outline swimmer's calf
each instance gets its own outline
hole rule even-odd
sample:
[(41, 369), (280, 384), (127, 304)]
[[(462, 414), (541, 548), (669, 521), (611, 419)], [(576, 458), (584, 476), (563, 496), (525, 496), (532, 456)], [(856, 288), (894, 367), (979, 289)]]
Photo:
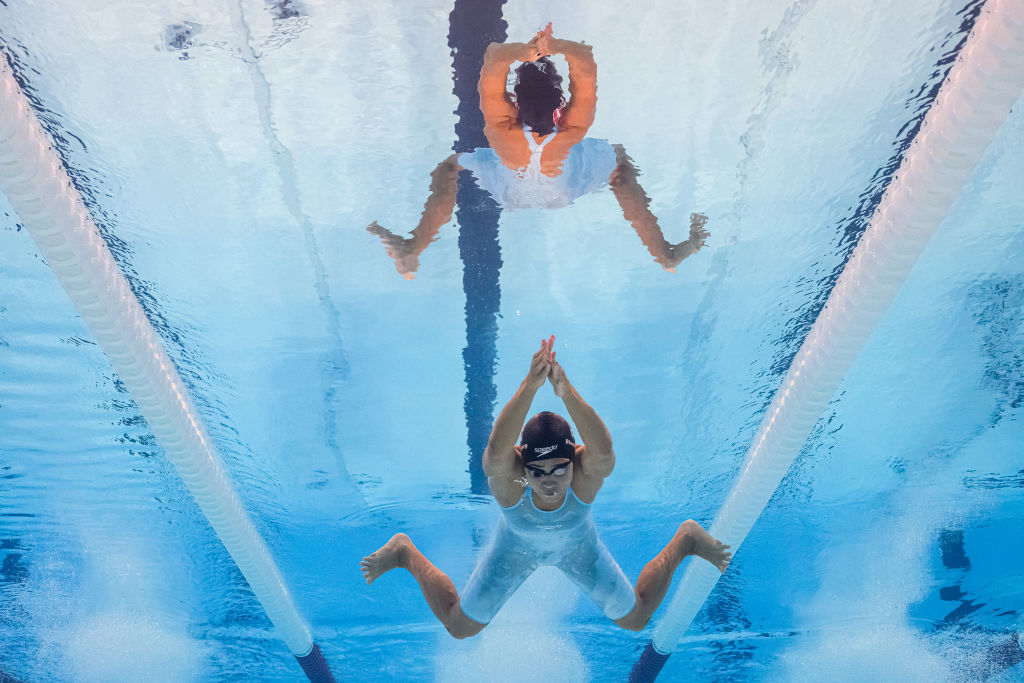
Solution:
[(430, 562), (404, 533), (396, 533), (384, 546), (361, 560), (361, 572), (369, 585), (383, 574), (395, 568), (405, 569), (415, 578), (431, 610), (452, 636), (458, 639), (470, 637), (480, 632), (487, 625), (470, 619), (462, 612), (459, 595), (450, 578)]
[(687, 556), (694, 555), (707, 561), (723, 572), (727, 569), (732, 557), (728, 546), (713, 537), (694, 520), (688, 520), (681, 524), (668, 544), (642, 570), (635, 587), (636, 602), (632, 611), (624, 617), (614, 621), (619, 626), (628, 630), (639, 631), (646, 627), (653, 614), (664, 598), (678, 566)]

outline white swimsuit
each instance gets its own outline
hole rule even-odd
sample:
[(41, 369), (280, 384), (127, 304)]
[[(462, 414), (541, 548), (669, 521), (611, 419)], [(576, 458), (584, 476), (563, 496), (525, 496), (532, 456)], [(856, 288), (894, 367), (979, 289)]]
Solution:
[(582, 503), (569, 488), (561, 507), (554, 511), (543, 511), (534, 506), (531, 489), (527, 488), (519, 502), (511, 507), (502, 509), (503, 514), (490, 544), (478, 562), (461, 596), (461, 609), (469, 618), (480, 623), (488, 623), (512, 594), (539, 565), (555, 565), (596, 603), (608, 618), (616, 620), (626, 616), (635, 606), (634, 589), (597, 534), (590, 512), (590, 504)]
[(552, 178), (541, 171), (541, 159), (544, 149), (558, 134), (558, 128), (538, 144), (527, 126), (523, 126), (523, 132), (531, 152), (530, 163), (520, 171), (508, 168), (491, 148), (483, 148), (459, 156), (459, 164), (473, 173), (480, 187), (486, 191), (506, 210), (533, 208), (551, 209), (564, 207), (584, 195), (605, 187), (617, 163), (614, 149), (607, 141), (587, 138), (573, 146), (563, 162), (560, 173)]

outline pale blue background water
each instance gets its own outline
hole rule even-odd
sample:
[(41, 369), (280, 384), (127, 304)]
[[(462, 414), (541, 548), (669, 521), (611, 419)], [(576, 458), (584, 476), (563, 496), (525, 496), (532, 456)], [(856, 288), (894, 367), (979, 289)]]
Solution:
[[(0, 45), (18, 66), (113, 248), (190, 386), (238, 487), (337, 674), (363, 680), (622, 680), (649, 635), (620, 632), (556, 573), (531, 580), (478, 639), (454, 643), (434, 621), (410, 577), (395, 573), (366, 588), (357, 560), (402, 529), (461, 586), (498, 513), (493, 500), (470, 493), (464, 410), (465, 301), (456, 220), (424, 254), (415, 281), (404, 281), (366, 226), (372, 219), (403, 233), (418, 220), (433, 167), (452, 150), (454, 119), (447, 3), (201, 2), (4, 1), (0, 3)], [(554, 332), (565, 371), (612, 429), (619, 464), (593, 509), (605, 541), (632, 579), (687, 516), (709, 523), (728, 490), (763, 411), (866, 217), (977, 3), (925, 1), (841, 3), (799, 1), (719, 4), (659, 2), (637, 7), (511, 2), (503, 7), (510, 40), (524, 40), (550, 19), (558, 35), (591, 42), (599, 70), (599, 113), (590, 134), (627, 147), (669, 242), (684, 240), (691, 210), (709, 216), (707, 247), (669, 274), (652, 261), (607, 190), (561, 210), (501, 214), (501, 307), (496, 334), (498, 407), (514, 392), (540, 339)], [(706, 607), (663, 673), (666, 680), (932, 680), (954, 677), (965, 659), (1008, 629), (1021, 628), (1024, 520), (1024, 195), (1024, 124), (1018, 104)], [(0, 196), (0, 669), (29, 680), (296, 680), (300, 673), (26, 234)], [(191, 25), (191, 45), (168, 46), (168, 27)], [(534, 408), (560, 407), (545, 389)]]

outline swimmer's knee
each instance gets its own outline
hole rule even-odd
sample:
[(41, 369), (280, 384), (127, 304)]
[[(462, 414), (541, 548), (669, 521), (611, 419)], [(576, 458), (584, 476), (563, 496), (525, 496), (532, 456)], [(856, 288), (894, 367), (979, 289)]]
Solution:
[(457, 640), (462, 640), (470, 638), (478, 634), (482, 629), (483, 628), (479, 629), (462, 631), (454, 629), (449, 629), (449, 633)]
[(636, 615), (630, 612), (630, 614), (620, 619), (613, 621), (616, 625), (623, 629), (635, 632), (640, 632), (646, 627), (650, 620), (650, 616)]
[(626, 630), (637, 632), (642, 631), (648, 624), (652, 615), (648, 611), (644, 604), (643, 597), (638, 591), (636, 594), (636, 601), (632, 610), (627, 614), (619, 619), (612, 620), (616, 625)]
[(460, 606), (455, 604), (451, 612), (451, 618), (444, 624), (446, 629), (452, 637), (460, 640), (475, 636), (483, 630), (488, 624), (479, 622), (468, 617), (462, 610)]
[(482, 624), (472, 621), (467, 618), (463, 621), (446, 627), (447, 631), (456, 639), (461, 640), (469, 638), (479, 634), (485, 628), (487, 624)]

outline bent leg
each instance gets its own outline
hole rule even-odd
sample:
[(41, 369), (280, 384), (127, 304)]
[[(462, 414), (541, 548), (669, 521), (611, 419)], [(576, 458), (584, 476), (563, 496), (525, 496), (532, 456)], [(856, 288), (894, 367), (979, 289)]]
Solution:
[(537, 560), (534, 552), (513, 533), (502, 518), (492, 538), (487, 547), (478, 559), (476, 565), (463, 590), (460, 603), (463, 613), (470, 619), (482, 624), (490, 622), (506, 602), (537, 567)]
[(639, 172), (622, 146), (614, 144), (617, 164), (609, 179), (609, 184), (619, 204), (625, 218), (632, 226), (649, 252), (661, 266), (672, 273), (679, 263), (700, 249), (709, 235), (704, 227), (708, 219), (701, 214), (691, 214), (691, 222), (689, 232), (689, 239), (674, 245), (666, 240), (657, 218), (649, 208), (651, 201), (638, 181)]
[(369, 585), (385, 572), (398, 567), (408, 570), (417, 581), (430, 609), (453, 637), (460, 639), (476, 635), (487, 625), (468, 618), (462, 611), (458, 593), (449, 577), (438, 569), (416, 548), (407, 535), (398, 532), (384, 546), (361, 561), (361, 570)]
[(431, 173), (430, 195), (425, 204), (419, 223), (411, 232), (411, 237), (402, 237), (381, 226), (375, 220), (366, 229), (381, 239), (389, 256), (395, 261), (396, 269), (407, 279), (413, 279), (419, 266), (419, 256), (436, 238), (442, 226), (448, 223), (451, 219), (456, 204), (458, 171), (462, 169), (458, 162), (458, 154), (452, 154), (440, 163)]
[(627, 615), (634, 609), (637, 600), (634, 588), (599, 537), (591, 520), (587, 529), (581, 534), (578, 543), (555, 565), (588, 596), (608, 618), (614, 621)]
[(615, 621), (617, 625), (628, 630), (639, 631), (645, 627), (664, 598), (671, 583), (675, 571), (683, 559), (689, 555), (696, 555), (710, 562), (724, 572), (731, 560), (731, 554), (727, 550), (729, 546), (724, 545), (713, 537), (693, 520), (687, 520), (678, 529), (673, 538), (658, 555), (645, 566), (638, 579), (635, 590), (636, 594), (636, 604), (633, 610), (623, 618)]

